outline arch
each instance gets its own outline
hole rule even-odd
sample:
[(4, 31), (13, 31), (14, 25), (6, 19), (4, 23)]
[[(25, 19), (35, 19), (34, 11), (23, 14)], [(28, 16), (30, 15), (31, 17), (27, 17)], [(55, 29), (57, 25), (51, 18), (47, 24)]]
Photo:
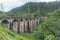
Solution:
[(25, 18), (25, 21), (29, 20), (27, 19), (29, 18)]
[(14, 19), (13, 22), (18, 21), (17, 19)]
[(4, 19), (3, 21), (2, 19), (2, 23), (8, 24), (9, 23), (8, 20)]
[(22, 17), (20, 20), (21, 21), (23, 21)]
[(9, 20), (4, 19), (3, 21), (2, 19), (2, 24), (4, 28), (10, 29), (10, 25), (8, 21)]

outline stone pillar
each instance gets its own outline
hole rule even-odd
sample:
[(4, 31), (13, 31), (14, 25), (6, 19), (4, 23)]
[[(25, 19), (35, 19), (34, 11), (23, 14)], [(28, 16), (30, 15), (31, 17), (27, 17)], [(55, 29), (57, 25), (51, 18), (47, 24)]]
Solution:
[(28, 32), (28, 19), (25, 19), (24, 25), (25, 24), (24, 28), (24, 32)]
[(17, 33), (18, 33), (18, 20), (14, 20), (13, 23), (13, 31)]
[(35, 18), (35, 27), (37, 24), (37, 18)]
[(40, 22), (40, 18), (37, 18), (37, 24), (41, 23)]
[(32, 21), (33, 26), (32, 27), (34, 31), (35, 25), (35, 20), (33, 18)]
[(32, 33), (33, 29), (33, 23), (31, 18), (29, 21), (29, 32)]
[(24, 31), (24, 22), (22, 18), (20, 21), (20, 25), (19, 29), (20, 33), (23, 33)]

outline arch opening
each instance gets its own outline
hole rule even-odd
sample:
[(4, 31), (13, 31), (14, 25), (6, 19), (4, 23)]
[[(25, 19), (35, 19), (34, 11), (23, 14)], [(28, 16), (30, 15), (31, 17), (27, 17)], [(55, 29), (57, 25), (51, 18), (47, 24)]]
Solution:
[(8, 24), (9, 23), (8, 20), (2, 20), (2, 23)]
[(4, 19), (6, 20), (2, 20), (2, 25), (4, 28), (8, 28), (9, 30), (10, 26), (8, 20)]
[(23, 19), (20, 19), (20, 21), (23, 21)]

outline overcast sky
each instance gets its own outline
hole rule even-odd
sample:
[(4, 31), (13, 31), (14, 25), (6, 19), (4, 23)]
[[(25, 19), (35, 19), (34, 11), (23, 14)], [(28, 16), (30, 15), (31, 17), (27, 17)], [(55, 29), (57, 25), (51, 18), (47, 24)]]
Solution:
[[(0, 0), (0, 4), (3, 3), (4, 9), (4, 11), (8, 11), (16, 7), (18, 7), (26, 3), (27, 2), (46, 2), (55, 1), (57, 0)], [(0, 11), (1, 9), (1, 4), (0, 6)]]

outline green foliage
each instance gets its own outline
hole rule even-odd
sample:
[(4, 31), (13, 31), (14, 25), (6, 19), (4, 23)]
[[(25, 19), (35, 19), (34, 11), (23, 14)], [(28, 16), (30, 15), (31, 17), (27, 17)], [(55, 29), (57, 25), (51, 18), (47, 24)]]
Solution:
[[(44, 40), (57, 40), (55, 39), (60, 40), (59, 37), (60, 39), (60, 9), (58, 10), (53, 11), (55, 12), (49, 13), (48, 13), (45, 20), (43, 21), (45, 22), (43, 22), (35, 28), (35, 31), (43, 33), (44, 37)], [(57, 37), (57, 38), (56, 39), (56, 37)]]
[(16, 34), (13, 32), (7, 29), (3, 29), (5, 28), (0, 27), (0, 40), (29, 40), (23, 36)]
[[(49, 13), (49, 12), (53, 12), (55, 10), (60, 8), (60, 1), (59, 2), (57, 2), (57, 5), (56, 2), (48, 2), (47, 4), (46, 2), (39, 2), (38, 4), (37, 2), (29, 2), (29, 3), (27, 3), (21, 6), (21, 7), (17, 7), (17, 8), (15, 8), (10, 11), (12, 14), (15, 14), (15, 17), (17, 15), (18, 16), (20, 15), (21, 16), (21, 15), (24, 16), (24, 13), (26, 15), (29, 14), (34, 16), (34, 15), (38, 15), (38, 16), (46, 16), (48, 12)], [(29, 5), (29, 9), (30, 11), (28, 11), (28, 5)], [(38, 13), (38, 11), (40, 12)], [(39, 9), (39, 10), (38, 10)], [(34, 15), (33, 14), (34, 14)]]
[(5, 12), (1, 12), (0, 10), (0, 15), (1, 19), (3, 17), (8, 17), (12, 14)]
[[(20, 33), (20, 34), (16, 34), (16, 33), (14, 33), (13, 31), (7, 29), (2, 27), (1, 23), (0, 23), (0, 40), (56, 40), (56, 37), (60, 40), (59, 38), (60, 38), (60, 9), (59, 10), (55, 10), (56, 7), (56, 5), (55, 6), (56, 2), (49, 2), (49, 3), (45, 3), (45, 2), (39, 3), (40, 5), (39, 5), (39, 9), (42, 9), (40, 10), (41, 13), (37, 13), (37, 8), (36, 8), (37, 3), (28, 3), (21, 7), (20, 7), (14, 10), (14, 11), (11, 11), (12, 13), (11, 14), (4, 14), (2, 12), (0, 12), (1, 13), (1, 16), (0, 17), (5, 16), (5, 17), (8, 17), (8, 16), (21, 16), (21, 17), (24, 16), (25, 17), (27, 16), (27, 17), (42, 16), (42, 15), (46, 17), (46, 19), (43, 22), (36, 26), (34, 32), (30, 34), (30, 33)], [(35, 8), (35, 10), (30, 9), (31, 10), (31, 14), (27, 12), (27, 5), (29, 4), (29, 5), (32, 5), (32, 6), (30, 6), (30, 8)], [(60, 2), (58, 2), (58, 4), (59, 5), (58, 8), (60, 8), (60, 4), (59, 4)], [(54, 12), (51, 11), (55, 10)], [(42, 13), (45, 13), (45, 14), (42, 14)], [(15, 13), (14, 15), (13, 13)], [(35, 5), (33, 6), (33, 5)], [(44, 7), (42, 8), (42, 7)], [(48, 9), (50, 9), (48, 10)], [(16, 11), (16, 10), (18, 10)], [(23, 12), (23, 11), (25, 11)], [(49, 13), (48, 13), (49, 12)], [(51, 13), (50, 12), (51, 12)]]
[(55, 39), (54, 35), (50, 35), (46, 36), (47, 37), (43, 40), (55, 40)]

